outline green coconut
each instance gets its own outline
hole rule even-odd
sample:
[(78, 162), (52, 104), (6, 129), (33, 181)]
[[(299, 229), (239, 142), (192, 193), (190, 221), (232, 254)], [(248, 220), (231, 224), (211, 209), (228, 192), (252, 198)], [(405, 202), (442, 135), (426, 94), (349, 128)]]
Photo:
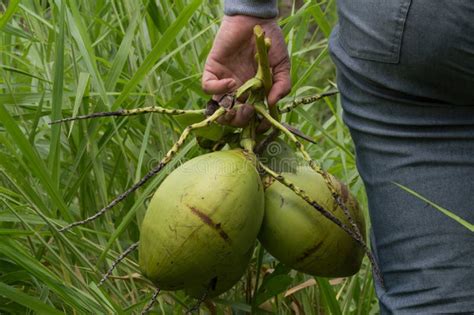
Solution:
[(202, 155), (187, 162), (171, 173), (158, 188), (151, 201), (141, 227), (139, 251), (139, 265), (144, 275), (155, 283), (160, 289), (171, 290), (186, 289), (191, 296), (200, 297), (205, 293), (210, 297), (215, 296), (229, 289), (241, 278), (251, 258), (263, 217), (264, 209), (264, 193), (262, 183), (255, 167), (255, 157), (241, 150), (228, 150)]
[[(265, 192), (265, 214), (260, 233), (258, 238), (268, 252), (283, 263), (299, 271), (316, 276), (327, 277), (338, 277), (349, 276), (357, 273), (360, 268), (364, 252), (360, 246), (342, 229), (322, 215), (291, 190), (277, 181), (273, 181)], [(350, 225), (348, 219), (334, 200), (322, 176), (306, 166), (297, 168), (295, 172), (285, 172), (281, 174), (302, 189), (314, 200), (324, 208), (333, 214), (349, 227)], [(365, 235), (366, 230), (364, 217), (355, 198), (351, 195), (347, 187), (331, 175), (332, 182), (355, 221), (362, 234)]]

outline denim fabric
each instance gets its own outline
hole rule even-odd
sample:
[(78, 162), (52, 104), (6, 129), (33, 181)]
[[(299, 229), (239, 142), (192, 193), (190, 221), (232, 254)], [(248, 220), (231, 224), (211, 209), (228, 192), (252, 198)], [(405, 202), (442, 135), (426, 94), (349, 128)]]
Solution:
[(404, 185), (468, 221), (474, 224), (474, 1), (448, 0), (338, 0), (339, 25), (334, 29), (330, 39), (330, 51), (337, 68), (338, 80), (345, 121), (349, 127), (355, 144), (358, 168), (366, 187), (372, 225), (371, 242), (385, 281), (385, 289), (376, 286), (382, 314), (474, 314), (474, 233), (422, 201), (399, 188), (395, 183)]

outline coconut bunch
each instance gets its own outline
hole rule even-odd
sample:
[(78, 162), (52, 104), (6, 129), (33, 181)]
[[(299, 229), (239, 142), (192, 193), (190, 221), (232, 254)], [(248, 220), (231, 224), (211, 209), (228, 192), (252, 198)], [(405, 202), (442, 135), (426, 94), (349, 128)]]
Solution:
[[(52, 123), (100, 117), (137, 115), (143, 113), (158, 113), (175, 116), (180, 123), (186, 126), (178, 140), (159, 163), (148, 174), (94, 215), (84, 220), (72, 223), (62, 228), (62, 232), (96, 219), (143, 185), (171, 161), (190, 135), (196, 136), (200, 145), (212, 151), (184, 163), (165, 178), (151, 199), (140, 230), (140, 239), (122, 254), (104, 276), (101, 282), (105, 281), (119, 262), (134, 249), (139, 249), (139, 264), (142, 274), (157, 287), (155, 295), (144, 311), (149, 310), (160, 290), (184, 290), (191, 296), (201, 300), (219, 295), (234, 286), (245, 273), (258, 240), (268, 252), (281, 262), (294, 269), (314, 276), (333, 277), (349, 276), (358, 272), (365, 253), (373, 264), (375, 276), (381, 281), (376, 264), (365, 243), (365, 221), (357, 202), (345, 185), (323, 170), (312, 160), (299, 139), (311, 140), (294, 128), (279, 122), (279, 115), (303, 104), (311, 103), (335, 92), (303, 98), (279, 109), (267, 109), (265, 96), (272, 86), (272, 78), (268, 60), (268, 51), (271, 45), (260, 26), (254, 28), (256, 47), (257, 74), (234, 93), (219, 101), (210, 101), (207, 108), (202, 110), (182, 110), (152, 107), (95, 114), (64, 119)], [(233, 128), (218, 124), (217, 120), (233, 107), (241, 106), (238, 101), (244, 97), (245, 103), (254, 107), (256, 113), (247, 127)], [(263, 118), (273, 127), (263, 135), (256, 134), (256, 127)], [(298, 153), (278, 135), (282, 135), (297, 149)], [(272, 146), (278, 145), (278, 153), (273, 152)]]

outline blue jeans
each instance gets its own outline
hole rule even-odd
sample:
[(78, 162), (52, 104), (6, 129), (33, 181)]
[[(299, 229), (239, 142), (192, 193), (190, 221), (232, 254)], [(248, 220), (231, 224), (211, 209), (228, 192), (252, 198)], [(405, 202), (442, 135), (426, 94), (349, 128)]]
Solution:
[(334, 30), (330, 39), (330, 51), (337, 68), (338, 80), (345, 120), (355, 144), (358, 169), (366, 187), (372, 226), (371, 237), (372, 247), (385, 281), (385, 290), (375, 284), (382, 314), (474, 314), (474, 233), (414, 196), (399, 188), (395, 183), (402, 184), (474, 224), (474, 0), (338, 0), (339, 25)]

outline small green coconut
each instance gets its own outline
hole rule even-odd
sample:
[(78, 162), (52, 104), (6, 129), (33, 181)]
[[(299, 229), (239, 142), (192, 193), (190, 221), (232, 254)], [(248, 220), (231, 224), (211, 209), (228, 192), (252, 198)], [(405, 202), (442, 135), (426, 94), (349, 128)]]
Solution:
[[(338, 226), (323, 216), (291, 190), (277, 181), (273, 181), (265, 192), (265, 214), (260, 233), (259, 239), (267, 251), (283, 263), (299, 271), (316, 276), (329, 277), (338, 277), (349, 276), (357, 273), (360, 268), (364, 252), (352, 238)], [(335, 202), (322, 176), (308, 167), (300, 167), (294, 172), (283, 172), (283, 176), (301, 188), (324, 208), (333, 214), (349, 227), (351, 225), (342, 210)], [(365, 237), (365, 220), (356, 200), (350, 193), (347, 187), (332, 176), (332, 182), (350, 212), (361, 232)]]
[(187, 162), (175, 170), (166, 178), (153, 196), (141, 227), (139, 251), (139, 265), (144, 275), (155, 283), (160, 289), (171, 290), (186, 289), (191, 296), (200, 297), (206, 293), (208, 297), (215, 296), (229, 289), (241, 278), (251, 258), (263, 217), (264, 207), (264, 193), (262, 183), (255, 167), (255, 156), (240, 150), (228, 150), (202, 155)]

